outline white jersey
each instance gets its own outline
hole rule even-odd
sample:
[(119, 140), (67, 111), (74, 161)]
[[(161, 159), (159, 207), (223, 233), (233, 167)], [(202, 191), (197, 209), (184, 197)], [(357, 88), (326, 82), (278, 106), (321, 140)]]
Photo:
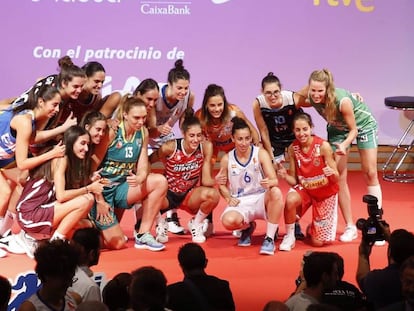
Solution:
[[(188, 106), (190, 95), (190, 90), (187, 94), (183, 100), (178, 101), (173, 105), (167, 102), (166, 95), (165, 93), (167, 85), (164, 85), (160, 90), (160, 96), (157, 101), (155, 106), (156, 114), (156, 126), (162, 125), (168, 122), (169, 126), (172, 127), (179, 121), (181, 117), (184, 113)], [(173, 131), (166, 135), (162, 135), (156, 138), (149, 138), (149, 144), (152, 149), (157, 149), (165, 142), (171, 140), (175, 138)]]
[(96, 282), (92, 279), (93, 273), (88, 267), (84, 266), (78, 266), (75, 273), (72, 286), (68, 288), (68, 291), (72, 291), (80, 295), (82, 301), (102, 301), (100, 288)]
[[(276, 109), (279, 110), (287, 106), (295, 106), (295, 104), (293, 96), (293, 91), (283, 90), (281, 91), (282, 101), (282, 106)], [(257, 96), (257, 99), (259, 103), (260, 108), (263, 108), (272, 109), (267, 102), (264, 95), (262, 94), (261, 94)]]
[[(42, 300), (38, 295), (38, 292), (36, 292), (27, 299), (28, 301), (32, 303), (36, 311), (48, 311), (53, 310), (51, 307), (44, 302)], [(67, 291), (66, 293), (63, 308), (59, 311), (75, 311), (77, 307), (77, 305), (75, 300)]]
[(259, 147), (252, 146), (250, 157), (248, 161), (244, 164), (240, 163), (237, 158), (235, 149), (231, 150), (228, 154), (228, 176), (230, 187), (230, 193), (232, 197), (240, 197), (248, 195), (261, 193), (265, 192), (265, 188), (260, 185), (260, 182), (263, 178), (263, 173), (259, 159)]

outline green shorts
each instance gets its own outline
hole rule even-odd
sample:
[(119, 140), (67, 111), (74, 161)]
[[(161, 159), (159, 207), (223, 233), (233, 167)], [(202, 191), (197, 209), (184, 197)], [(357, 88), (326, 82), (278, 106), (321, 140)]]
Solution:
[[(359, 130), (356, 138), (357, 144), (358, 149), (373, 149), (378, 147), (378, 142), (377, 127)], [(339, 143), (343, 141), (347, 138), (349, 132), (347, 131), (339, 130), (334, 127), (328, 127), (328, 141), (335, 152), (336, 148), (335, 143)]]
[(96, 202), (91, 210), (89, 214), (92, 221), (93, 221), (97, 228), (104, 230), (118, 224), (118, 221), (114, 212), (114, 208), (129, 209), (133, 206), (132, 205), (128, 205), (127, 201), (127, 197), (129, 186), (126, 181), (115, 186), (109, 187), (105, 187), (102, 193), (106, 202), (111, 206), (109, 213), (111, 214), (113, 221), (110, 223), (102, 223), (96, 220), (97, 212)]

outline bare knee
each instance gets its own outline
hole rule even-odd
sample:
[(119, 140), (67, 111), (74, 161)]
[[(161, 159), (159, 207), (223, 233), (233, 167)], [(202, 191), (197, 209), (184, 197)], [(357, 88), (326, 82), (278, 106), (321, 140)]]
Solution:
[(378, 180), (378, 174), (376, 168), (375, 170), (370, 168), (365, 172), (365, 175), (368, 185), (377, 185), (379, 183)]
[(296, 192), (289, 192), (286, 197), (285, 208), (289, 210), (296, 210), (296, 207), (301, 205), (301, 199), (300, 195)]
[(85, 214), (88, 214), (91, 209), (92, 208), (95, 201), (94, 195), (90, 193), (83, 195), (82, 199), (83, 198), (85, 202), (84, 204), (79, 204), (78, 209), (79, 210)]
[(0, 186), (0, 197), (3, 201), (7, 200), (11, 197), (12, 191), (11, 187), (6, 183), (2, 183)]
[(209, 202), (212, 207), (211, 209), (214, 209), (219, 202), (220, 198), (220, 195), (216, 188), (206, 188), (203, 194), (203, 200)]
[(126, 243), (125, 238), (124, 236), (114, 236), (110, 237), (104, 237), (104, 242), (106, 247), (110, 249), (116, 250), (124, 248)]
[(168, 183), (165, 177), (166, 176), (164, 176), (160, 174), (150, 174), (148, 177), (150, 180), (152, 187), (152, 188), (154, 191), (165, 192), (166, 194), (168, 187)]
[(239, 213), (235, 212), (228, 212), (224, 214), (222, 218), (222, 223), (224, 227), (228, 230), (235, 230), (241, 228), (243, 224), (243, 218)]

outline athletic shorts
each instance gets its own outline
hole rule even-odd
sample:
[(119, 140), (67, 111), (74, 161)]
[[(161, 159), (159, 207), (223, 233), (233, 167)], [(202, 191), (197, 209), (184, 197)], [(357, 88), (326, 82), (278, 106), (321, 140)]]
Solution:
[(239, 205), (235, 206), (227, 206), (223, 212), (220, 218), (221, 220), (224, 214), (230, 211), (235, 211), (241, 214), (245, 223), (247, 224), (257, 219), (267, 220), (267, 215), (265, 207), (265, 196), (266, 192), (261, 193), (243, 196), (238, 198), (240, 201)]
[(311, 198), (306, 190), (301, 186), (301, 185), (297, 185), (292, 188), (288, 191), (295, 191), (301, 196), (302, 202), (302, 209), (300, 217), (302, 217), (307, 210), (312, 206), (312, 221), (310, 231), (310, 233), (314, 239), (324, 242), (334, 241), (336, 238), (337, 218), (338, 198), (337, 194), (329, 197), (322, 201), (316, 201)]
[(274, 155), (273, 159), (273, 163), (280, 163), (285, 162), (286, 158), (285, 160), (285, 156), (284, 153), (276, 156)]
[(290, 146), (291, 142), (290, 142), (282, 141), (284, 142), (280, 142), (276, 143), (277, 142), (271, 143), (274, 158), (277, 163), (278, 163), (285, 160), (284, 154), (285, 154), (287, 148)]
[(183, 193), (176, 193), (169, 190), (167, 192), (168, 207), (167, 208), (162, 210), (162, 212), (165, 212), (172, 209), (181, 209), (186, 211), (191, 214), (193, 214), (193, 213), (188, 206), (188, 202), (190, 198), (190, 194), (193, 189), (192, 189), (187, 192)]
[[(377, 129), (375, 126), (374, 128), (370, 128), (362, 130), (359, 130), (356, 138), (357, 144), (358, 149), (373, 149), (378, 147), (378, 140)], [(349, 132), (336, 129), (335, 127), (328, 127), (328, 140), (332, 147), (335, 152), (336, 146), (332, 143), (339, 143), (343, 141), (347, 138)]]
[(14, 155), (12, 158), (6, 159), (1, 159), (0, 162), (0, 169), (3, 168), (12, 168), (16, 167), (15, 159)]
[(114, 226), (119, 223), (114, 212), (114, 207), (124, 209), (130, 209), (134, 205), (129, 205), (127, 202), (127, 198), (129, 186), (126, 181), (117, 185), (113, 185), (110, 187), (105, 187), (102, 193), (106, 202), (111, 206), (109, 213), (112, 217), (113, 221), (109, 223), (108, 222), (102, 223), (96, 220), (97, 212), (97, 207), (95, 202), (89, 214), (90, 217), (98, 229), (104, 230)]
[(20, 226), (23, 230), (29, 234), (34, 234), (35, 232), (37, 238), (41, 239), (42, 238), (38, 235), (42, 235), (44, 239), (50, 238), (52, 233), (53, 225), (55, 202), (50, 202), (52, 203), (43, 204), (34, 208), (31, 208), (22, 204), (19, 211), (17, 213), (17, 220)]

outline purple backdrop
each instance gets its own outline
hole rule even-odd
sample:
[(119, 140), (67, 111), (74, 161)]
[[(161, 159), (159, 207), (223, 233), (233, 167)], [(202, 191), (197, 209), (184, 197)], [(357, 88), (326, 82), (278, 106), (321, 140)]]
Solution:
[[(130, 91), (143, 79), (149, 76), (163, 83), (176, 58), (180, 57), (191, 74), (191, 88), (196, 97), (196, 109), (200, 105), (205, 87), (213, 82), (223, 86), (230, 101), (240, 106), (252, 120), (251, 103), (260, 90), (260, 81), (270, 70), (280, 77), (285, 89), (297, 90), (305, 85), (311, 71), (325, 67), (333, 72), (337, 86), (360, 92), (380, 123), (380, 144), (396, 143), (409, 119), (400, 112), (384, 108), (384, 96), (414, 95), (414, 35), (414, 1), (410, 0), (226, 0), (163, 1), (120, 0), (2, 0), (0, 6), (0, 32), (3, 43), (0, 51), (1, 61), (1, 98), (16, 96), (33, 84), (38, 77), (57, 72), (57, 59), (69, 52), (76, 64), (81, 65), (90, 60), (100, 61), (105, 67), (108, 77), (103, 90), (104, 94), (115, 90)], [(317, 133), (325, 134), (325, 123), (312, 112), (315, 117)]]

